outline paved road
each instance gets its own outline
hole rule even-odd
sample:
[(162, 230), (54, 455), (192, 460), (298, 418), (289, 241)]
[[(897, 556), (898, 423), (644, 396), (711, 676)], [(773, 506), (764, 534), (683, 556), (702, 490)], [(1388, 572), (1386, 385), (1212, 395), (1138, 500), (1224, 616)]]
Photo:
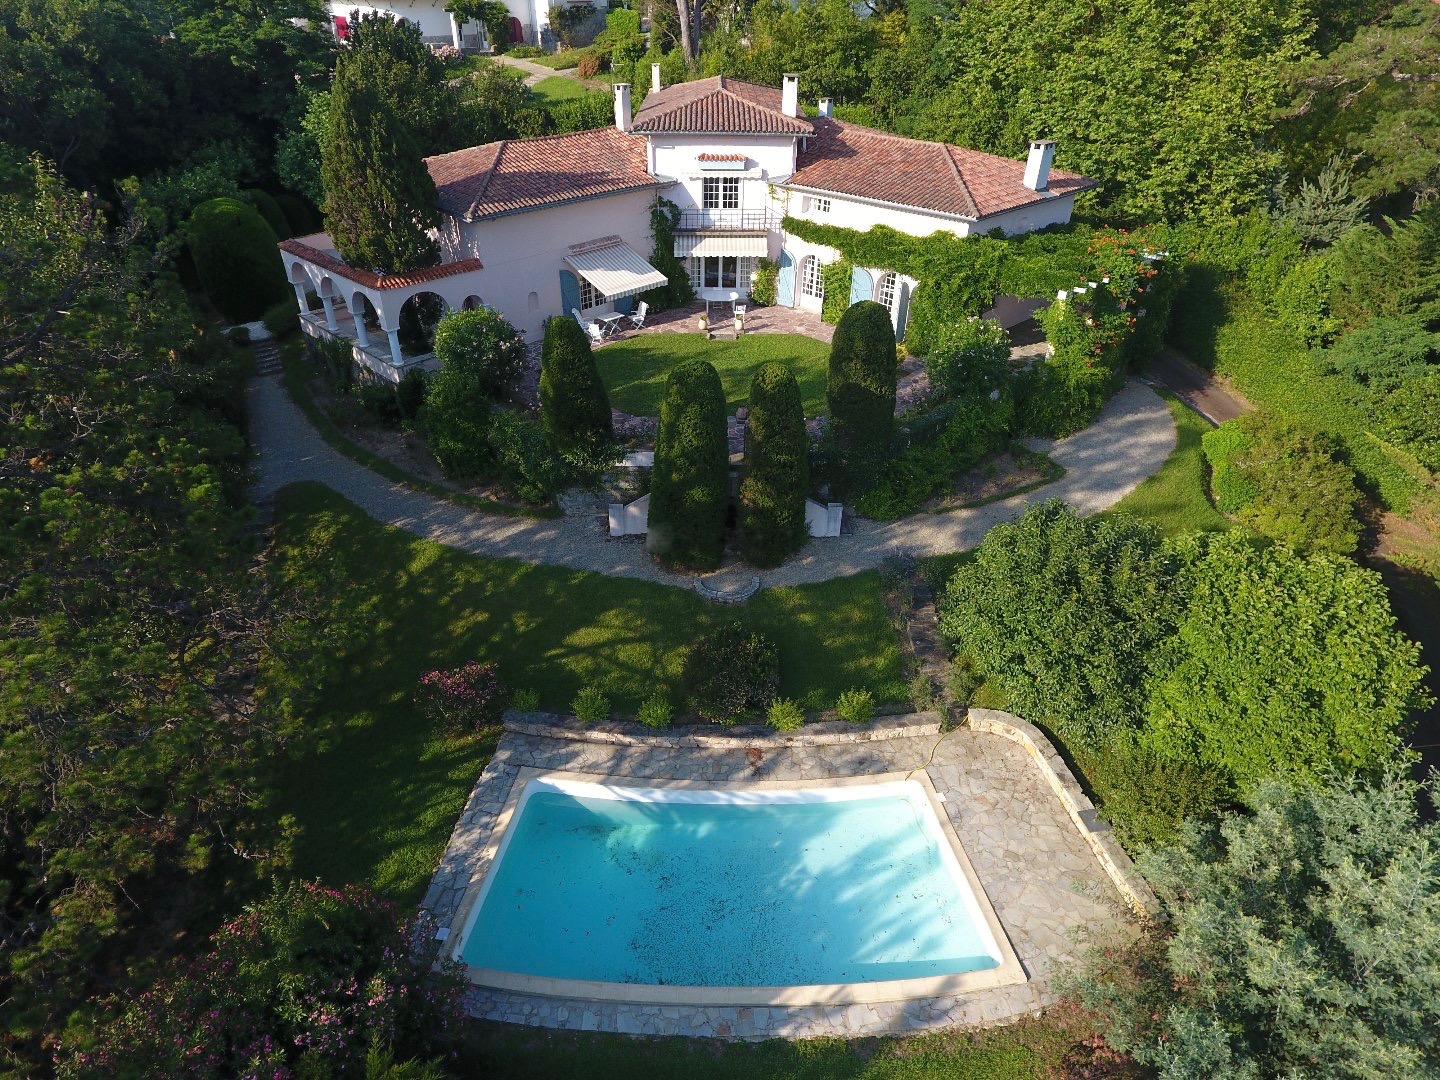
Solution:
[[(265, 503), (285, 484), (307, 480), (323, 482), (379, 521), (463, 551), (689, 587), (696, 577), (668, 571), (652, 563), (640, 538), (609, 539), (603, 502), (586, 497), (567, 500), (567, 516), (557, 519), (516, 518), (478, 513), (389, 481), (338, 453), (324, 442), (274, 378), (253, 378), (248, 388), (252, 441), (257, 453), (256, 500)], [(1067, 470), (1062, 478), (1037, 490), (977, 508), (916, 516), (888, 524), (858, 520), (852, 532), (834, 539), (815, 539), (781, 568), (759, 572), (739, 565), (727, 566), (709, 582), (727, 589), (758, 575), (763, 587), (819, 582), (873, 568), (889, 557), (943, 554), (975, 547), (994, 524), (1019, 517), (1028, 506), (1056, 496), (1085, 516), (1108, 508), (1160, 468), (1176, 446), (1176, 430), (1166, 404), (1148, 387), (1133, 381), (1111, 400), (1091, 427), (1059, 443), (1041, 445)]]
[(1172, 391), (1191, 408), (1216, 425), (1255, 409), (1251, 403), (1236, 392), (1219, 383), (1212, 374), (1198, 367), (1174, 349), (1165, 346), (1152, 362), (1149, 373), (1153, 379)]

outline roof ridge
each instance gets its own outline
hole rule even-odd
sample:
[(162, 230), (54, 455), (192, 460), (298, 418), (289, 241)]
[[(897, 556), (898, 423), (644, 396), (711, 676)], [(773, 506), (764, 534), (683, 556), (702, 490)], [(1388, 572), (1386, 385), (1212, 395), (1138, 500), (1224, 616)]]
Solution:
[(482, 176), (475, 194), (472, 198), (466, 214), (467, 218), (473, 214), (475, 208), (483, 198), (486, 192), (501, 159), (509, 145), (511, 140), (503, 139), (496, 143), (496, 150), (489, 165)]
[(951, 173), (957, 184), (965, 202), (968, 203), (970, 209), (978, 216), (978, 206), (954, 158), (950, 144), (937, 144), (950, 169)]

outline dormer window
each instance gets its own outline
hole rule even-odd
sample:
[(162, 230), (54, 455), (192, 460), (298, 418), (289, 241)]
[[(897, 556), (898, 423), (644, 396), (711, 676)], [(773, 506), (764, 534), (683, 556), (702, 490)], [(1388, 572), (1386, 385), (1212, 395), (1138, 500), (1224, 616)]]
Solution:
[(704, 209), (725, 210), (738, 210), (740, 206), (740, 179), (736, 177), (705, 177), (702, 182), (702, 204)]

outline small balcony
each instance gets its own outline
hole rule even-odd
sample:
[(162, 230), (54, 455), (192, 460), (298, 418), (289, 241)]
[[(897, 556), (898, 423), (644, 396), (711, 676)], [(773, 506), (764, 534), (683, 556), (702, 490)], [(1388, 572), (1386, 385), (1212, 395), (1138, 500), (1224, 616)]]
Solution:
[(681, 219), (676, 231), (680, 232), (741, 231), (763, 233), (779, 227), (779, 222), (776, 215), (767, 210), (728, 210), (691, 208), (682, 210)]

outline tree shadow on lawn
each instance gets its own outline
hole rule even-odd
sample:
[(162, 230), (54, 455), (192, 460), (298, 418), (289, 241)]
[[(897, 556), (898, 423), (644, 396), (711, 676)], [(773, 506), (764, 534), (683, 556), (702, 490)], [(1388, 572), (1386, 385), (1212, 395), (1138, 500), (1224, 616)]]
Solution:
[(316, 483), (288, 487), (277, 500), (277, 559), (282, 575), (301, 578), (333, 593), (335, 617), (349, 626), (353, 647), (333, 659), (314, 718), (318, 744), (287, 769), (279, 808), (300, 823), (295, 860), (297, 873), (334, 882), (365, 881), (418, 899), (478, 773), (492, 753), (499, 729), (469, 737), (434, 732), (418, 713), (413, 694), (425, 670), (456, 667), (472, 659), (496, 662), (507, 687), (534, 689), (546, 709), (565, 711), (581, 688), (596, 684), (611, 697), (613, 709), (629, 714), (656, 691), (669, 691), (675, 705), (685, 650), (704, 630), (732, 617), (771, 636), (781, 649), (783, 695), (829, 704), (851, 685), (869, 688), (881, 702), (903, 693), (898, 637), (889, 624), (878, 576), (873, 573), (808, 587), (768, 591), (742, 609), (720, 608), (687, 591), (640, 581), (468, 555), (374, 522), (337, 494)]

